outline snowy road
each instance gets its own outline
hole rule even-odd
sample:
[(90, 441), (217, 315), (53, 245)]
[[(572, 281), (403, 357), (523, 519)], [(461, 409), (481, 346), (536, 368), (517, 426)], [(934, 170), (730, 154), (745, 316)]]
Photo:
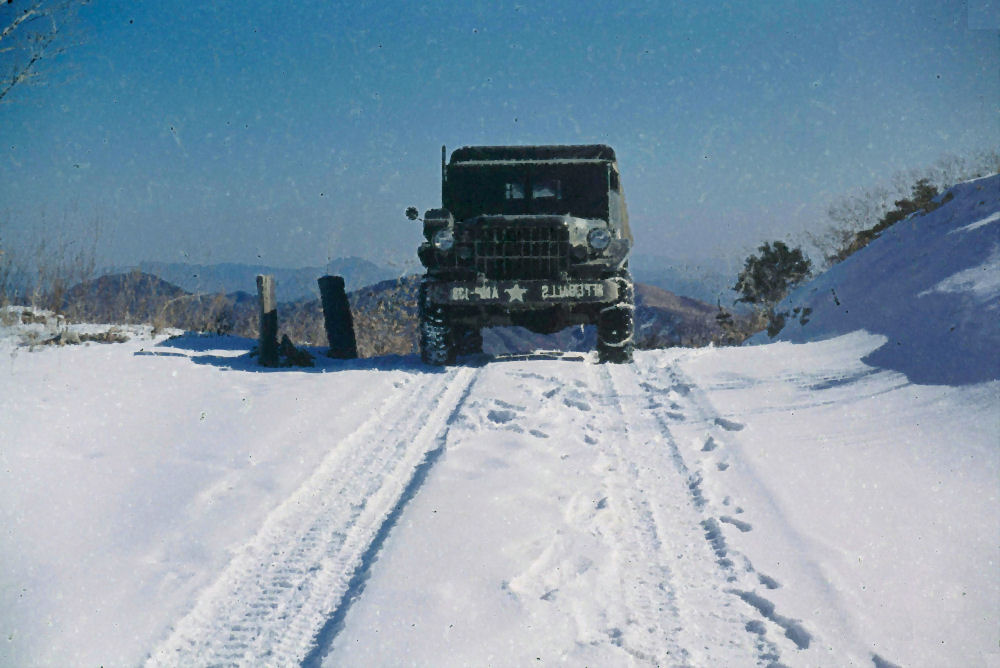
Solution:
[[(440, 372), (361, 372), (373, 400), (363, 418), (339, 437), (311, 475), (268, 514), (255, 536), (243, 545), (149, 658), (149, 665), (249, 665), (261, 660), (274, 665), (394, 665), (404, 660), (419, 665), (522, 665), (536, 661), (591, 665), (891, 665), (875, 632), (861, 633), (859, 617), (810, 551), (809, 542), (783, 514), (774, 490), (746, 464), (736, 491), (765, 514), (751, 518), (723, 485), (747, 425), (716, 409), (709, 396), (751, 383), (727, 375), (706, 389), (684, 371), (706, 352), (667, 351), (641, 354), (634, 366), (597, 365), (585, 356), (492, 359)], [(857, 363), (850, 346), (874, 345), (857, 336), (817, 369), (797, 368), (767, 379), (778, 387), (809, 388), (791, 410), (845, 406), (843, 389), (872, 383), (872, 371)], [(781, 551), (731, 547), (753, 531), (757, 518), (778, 526), (771, 538)], [(798, 576), (797, 591), (781, 592), (783, 582), (753, 564), (756, 556)], [(873, 397), (907, 388), (905, 378), (881, 373)]]
[(430, 371), (410, 357), (348, 363), (322, 359), (317, 370), (259, 372), (236, 340), (196, 338), (11, 353), (2, 391), (3, 527), (17, 551), (4, 550), (5, 663), (136, 665), (519, 665), (541, 662), (581, 665), (790, 666), (995, 665), (997, 518), (996, 382), (956, 387), (924, 387), (860, 361), (885, 339), (859, 333), (815, 344), (639, 352), (633, 366), (599, 366), (588, 356), (483, 359), (443, 371)]
[(702, 493), (699, 474), (693, 473), (671, 431), (671, 424), (695, 425), (715, 440), (742, 428), (700, 405), (697, 388), (682, 380), (675, 364), (640, 371), (632, 366), (598, 366), (588, 361), (496, 362), (479, 371), (481, 376), (448, 433), (443, 460), (405, 515), (406, 522), (375, 568), (375, 577), (333, 641), (327, 665), (390, 665), (404, 657), (425, 666), (447, 657), (449, 663), (521, 665), (541, 660), (583, 665), (763, 665), (809, 647), (812, 637), (800, 624), (777, 613), (771, 601), (754, 591), (775, 583), (744, 560), (737, 565), (728, 551), (720, 522), (750, 530), (738, 518), (714, 515)]
[[(696, 388), (681, 379), (675, 365), (642, 373), (632, 366), (597, 366), (579, 356), (567, 360), (517, 360), (419, 375), (394, 387), (353, 432), (346, 436), (297, 490), (268, 515), (259, 533), (243, 547), (149, 659), (152, 665), (239, 664), (261, 659), (276, 664), (314, 663), (332, 647), (327, 663), (396, 663), (403, 655), (429, 664), (447, 655), (459, 662), (529, 662), (541, 654), (584, 663), (767, 664), (789, 649), (807, 649), (811, 635), (798, 624), (775, 613), (766, 598), (752, 592), (763, 580), (747, 563), (737, 568), (728, 551), (719, 521), (746, 527), (738, 519), (714, 516), (670, 429), (673, 423), (700, 424), (714, 439), (742, 427), (699, 406)], [(400, 645), (369, 629), (392, 622), (400, 603), (390, 594), (364, 591), (370, 575), (396, 574), (402, 586), (417, 586), (424, 598), (442, 587), (443, 573), (414, 579), (412, 572), (443, 565), (464, 566), (460, 580), (448, 583), (452, 598), (460, 587), (491, 587), (497, 604), (514, 603), (520, 619), (514, 627), (467, 625), (468, 643), (462, 642), (454, 605), (421, 605), (420, 624), (448, 623), (450, 641)], [(415, 527), (404, 505), (423, 497), (449, 496), (468, 528), (502, 519), (508, 527), (483, 533), (479, 555), (512, 554), (511, 573), (494, 578), (469, 566), (488, 559), (472, 557), (465, 530), (443, 532), (436, 526)], [(383, 567), (376, 559), (400, 518), (407, 524), (399, 529), (432, 543), (427, 565), (415, 565), (412, 553), (402, 568)], [(464, 597), (478, 609), (491, 593), (470, 591)], [(507, 490), (501, 499), (476, 489)], [(439, 477), (432, 469), (443, 456), (447, 460)], [(464, 481), (446, 480), (457, 467)], [(447, 555), (441, 552), (451, 536), (456, 541)], [(523, 547), (510, 551), (510, 539)]]

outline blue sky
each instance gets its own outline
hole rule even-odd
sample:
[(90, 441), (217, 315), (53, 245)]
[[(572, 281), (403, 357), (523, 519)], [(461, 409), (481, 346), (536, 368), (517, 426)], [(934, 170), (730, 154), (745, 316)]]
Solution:
[(438, 206), (440, 148), (470, 144), (609, 143), (618, 153), (635, 234), (641, 251), (678, 258), (743, 257), (765, 239), (793, 239), (821, 225), (827, 205), (838, 196), (888, 180), (897, 171), (927, 166), (946, 154), (968, 155), (982, 147), (1000, 147), (1000, 43), (995, 3), (927, 2), (619, 2), (615, 3), (261, 2), (252, 0), (201, 3), (96, 1), (79, 13), (81, 42), (50, 68), (41, 84), (18, 88), (0, 106), (0, 239), (14, 240), (52, 229), (69, 238), (86, 238), (100, 220), (103, 263), (126, 264), (147, 260), (315, 265), (349, 254), (413, 270), (421, 231), (401, 214), (406, 206)]

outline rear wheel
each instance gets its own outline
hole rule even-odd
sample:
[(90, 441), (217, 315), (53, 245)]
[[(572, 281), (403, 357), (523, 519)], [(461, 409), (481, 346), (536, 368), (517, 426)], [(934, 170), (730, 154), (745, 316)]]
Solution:
[(431, 302), (428, 297), (427, 283), (421, 283), (419, 294), (419, 336), (422, 361), (428, 365), (441, 366), (453, 363), (455, 358), (454, 332), (447, 319), (447, 313), (443, 306)]
[(618, 285), (618, 297), (616, 301), (602, 308), (598, 316), (597, 329), (597, 349), (599, 362), (627, 363), (632, 361), (634, 345), (634, 288), (630, 274), (625, 270), (614, 279)]

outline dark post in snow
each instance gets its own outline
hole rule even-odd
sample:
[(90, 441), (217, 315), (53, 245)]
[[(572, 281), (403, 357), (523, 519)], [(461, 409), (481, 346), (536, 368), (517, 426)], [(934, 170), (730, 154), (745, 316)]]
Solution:
[(318, 279), (324, 316), (324, 323), (329, 345), (328, 357), (343, 359), (352, 359), (357, 358), (357, 351), (356, 340), (350, 308), (345, 289), (344, 277), (327, 275)]
[(259, 275), (256, 277), (260, 308), (259, 339), (259, 363), (264, 366), (277, 366), (279, 361), (277, 336), (278, 330), (277, 307), (275, 296), (275, 284), (273, 275)]

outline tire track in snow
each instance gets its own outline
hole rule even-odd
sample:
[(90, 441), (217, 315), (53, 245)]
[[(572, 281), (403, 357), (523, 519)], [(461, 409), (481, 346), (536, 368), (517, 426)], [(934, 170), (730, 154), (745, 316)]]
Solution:
[[(661, 586), (669, 586), (674, 618), (670, 635), (663, 647), (677, 646), (680, 652), (656, 656), (657, 661), (680, 662), (685, 665), (731, 665), (748, 661), (764, 666), (778, 658), (772, 648), (748, 631), (749, 617), (733, 604), (736, 600), (729, 592), (733, 580), (732, 563), (720, 556), (709, 530), (698, 478), (692, 475), (670, 431), (668, 419), (661, 415), (662, 406), (638, 378), (633, 365), (599, 367), (600, 381), (622, 422), (625, 438), (614, 447), (632, 484), (627, 486), (628, 502), (635, 510), (637, 526), (650, 535), (645, 548), (649, 553), (636, 556), (648, 561), (655, 572), (667, 573), (667, 579)], [(677, 419), (681, 414), (670, 412)]]
[(426, 479), (431, 469), (444, 452), (450, 428), (459, 415), (475, 384), (475, 378), (467, 383), (448, 415), (445, 426), (438, 432), (434, 440), (435, 448), (427, 450), (403, 491), (362, 556), (341, 599), (316, 636), (314, 645), (301, 664), (305, 668), (322, 665), (323, 658), (331, 648), (336, 637), (343, 628), (347, 614), (352, 606), (362, 595), (374, 564), (385, 542), (409, 501), (415, 496)]
[(634, 437), (621, 401), (613, 389), (606, 366), (592, 366), (590, 373), (594, 381), (596, 399), (607, 405), (609, 400), (612, 405), (604, 413), (614, 424), (605, 426), (606, 432), (595, 441), (614, 463), (612, 470), (618, 480), (609, 479), (609, 493), (618, 497), (628, 513), (627, 525), (629, 536), (623, 536), (620, 545), (630, 581), (623, 580), (623, 594), (631, 615), (628, 625), (612, 636), (612, 642), (641, 662), (653, 664), (688, 662), (688, 653), (678, 641), (680, 617), (675, 595), (675, 586), (669, 562), (665, 557), (663, 540), (655, 521), (647, 497), (643, 494), (638, 467), (628, 454)]
[(147, 665), (298, 665), (315, 647), (318, 634), (355, 584), (355, 573), (403, 497), (428, 453), (440, 447), (439, 437), (472, 384), (477, 370), (462, 368), (422, 376), (419, 385), (392, 394), (373, 415), (331, 451), (308, 480), (268, 516), (257, 535), (240, 550), (213, 585), (204, 591), (190, 613), (180, 620), (168, 638), (150, 654)]

